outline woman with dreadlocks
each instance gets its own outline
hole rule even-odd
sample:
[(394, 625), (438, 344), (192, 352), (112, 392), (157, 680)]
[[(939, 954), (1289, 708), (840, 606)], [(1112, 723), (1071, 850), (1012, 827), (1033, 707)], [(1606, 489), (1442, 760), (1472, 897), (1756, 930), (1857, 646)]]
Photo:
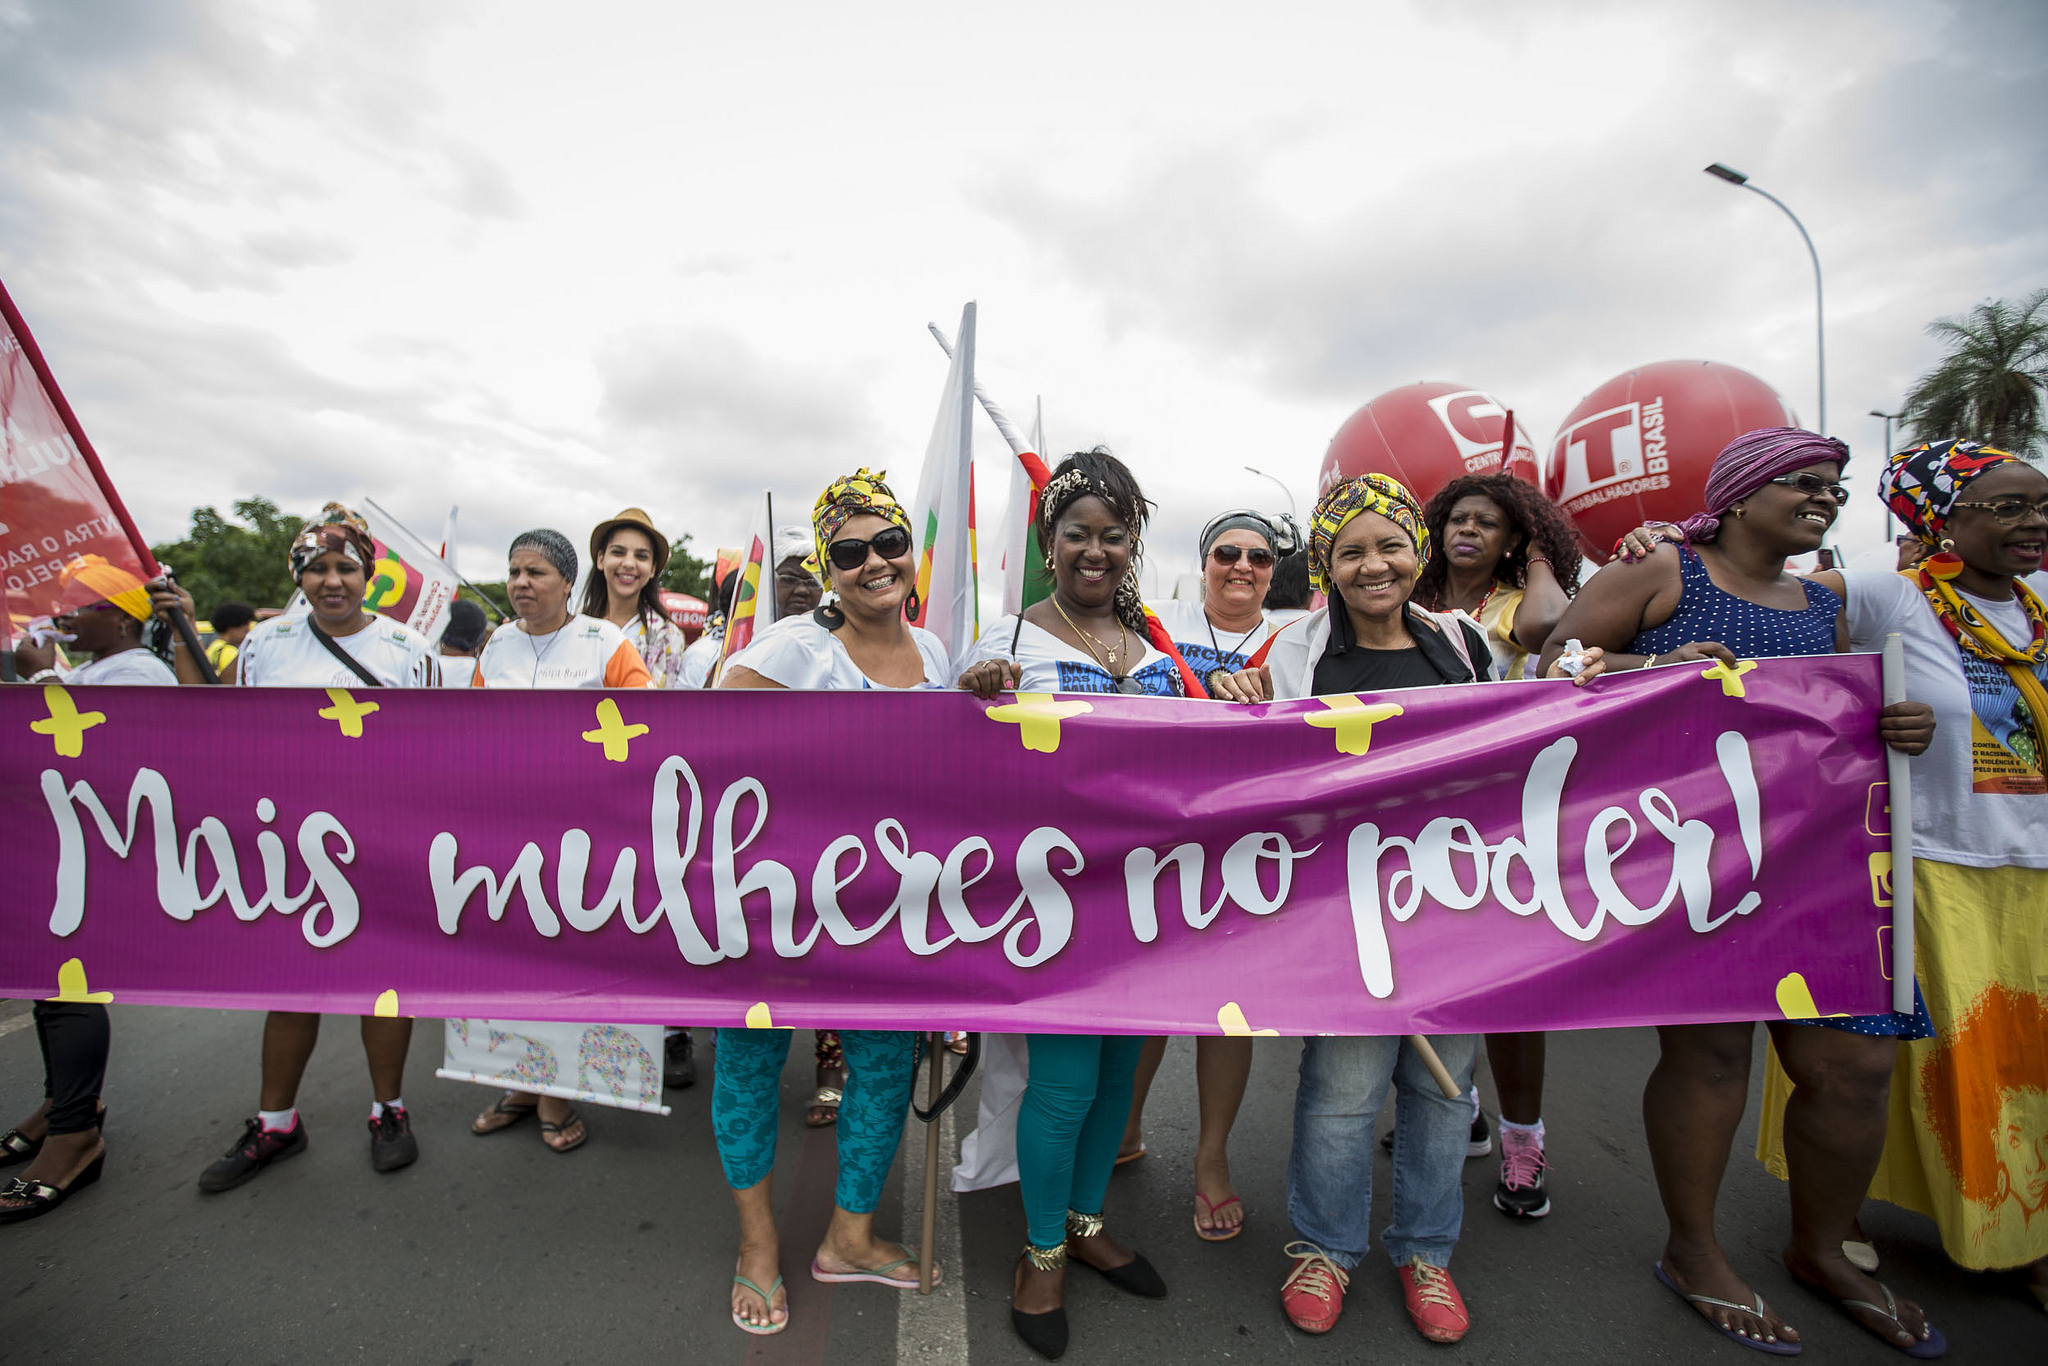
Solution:
[[(1140, 600), (1138, 569), (1150, 506), (1130, 472), (1118, 458), (1099, 448), (1061, 460), (1040, 495), (1037, 526), (1053, 588), (1047, 598), (986, 628), (959, 675), (959, 686), (985, 698), (1004, 690), (1202, 696), (1202, 689)], [(1063, 1276), (1070, 1256), (1129, 1293), (1162, 1299), (1167, 1288), (1149, 1261), (1108, 1236), (1101, 1211), (1128, 1113), (1143, 1036), (1029, 1035), (1029, 1079), (1016, 1116), (1019, 1185), (1027, 1216), (1027, 1245), (1018, 1263), (1012, 1301), (1012, 1325), (1026, 1344), (1048, 1358), (1058, 1358), (1068, 1342)]]

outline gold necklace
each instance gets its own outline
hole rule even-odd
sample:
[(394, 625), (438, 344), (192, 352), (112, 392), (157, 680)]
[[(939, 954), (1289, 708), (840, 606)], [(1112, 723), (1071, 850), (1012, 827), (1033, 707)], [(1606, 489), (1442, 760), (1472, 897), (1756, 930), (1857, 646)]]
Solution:
[(1080, 627), (1061, 605), (1056, 592), (1049, 595), (1057, 612), (1075, 633), (1082, 637), (1084, 645), (1109, 674), (1115, 677), (1117, 673), (1116, 667), (1122, 650), (1127, 644), (1127, 629), (1119, 617), (1119, 639), (1117, 647), (1112, 648), (1084, 628)]

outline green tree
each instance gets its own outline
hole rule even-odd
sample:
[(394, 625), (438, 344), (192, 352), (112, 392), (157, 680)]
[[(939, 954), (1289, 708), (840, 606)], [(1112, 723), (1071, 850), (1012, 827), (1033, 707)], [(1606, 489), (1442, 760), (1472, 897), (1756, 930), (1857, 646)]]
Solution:
[(661, 579), (661, 587), (690, 595), (709, 601), (711, 594), (710, 572), (713, 567), (713, 561), (696, 557), (687, 552), (692, 537), (686, 533), (671, 544), (669, 560)]
[(158, 561), (171, 567), (184, 587), (192, 593), (199, 616), (207, 618), (220, 603), (239, 600), (257, 608), (283, 608), (295, 588), (289, 566), (290, 543), (306, 523), (304, 518), (286, 514), (267, 498), (255, 497), (234, 502), (233, 513), (245, 526), (229, 520), (211, 506), (194, 509), (189, 534), (181, 541), (151, 546), (151, 553)]
[(2041, 452), (2048, 431), (2048, 289), (2040, 289), (2020, 299), (1986, 302), (1962, 317), (1941, 319), (1929, 325), (1927, 332), (1948, 342), (1948, 354), (1917, 382), (1905, 400), (1906, 420), (1917, 440), (1972, 439), (2034, 458)]

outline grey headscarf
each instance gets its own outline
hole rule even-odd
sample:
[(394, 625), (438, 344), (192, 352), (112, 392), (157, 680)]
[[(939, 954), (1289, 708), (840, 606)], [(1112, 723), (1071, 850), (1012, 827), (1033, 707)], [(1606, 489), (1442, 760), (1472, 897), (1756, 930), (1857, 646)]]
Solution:
[(508, 551), (508, 556), (522, 549), (533, 549), (545, 557), (559, 570), (566, 581), (573, 583), (577, 578), (579, 562), (574, 546), (562, 533), (551, 529), (539, 528), (522, 533), (514, 539)]

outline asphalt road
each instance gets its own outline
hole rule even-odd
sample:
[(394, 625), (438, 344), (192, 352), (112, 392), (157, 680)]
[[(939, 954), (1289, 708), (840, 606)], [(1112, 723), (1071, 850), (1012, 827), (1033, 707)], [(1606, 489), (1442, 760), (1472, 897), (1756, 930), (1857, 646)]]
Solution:
[[(748, 1339), (729, 1323), (727, 1293), (736, 1223), (708, 1131), (709, 1081), (670, 1095), (671, 1117), (597, 1111), (588, 1147), (563, 1157), (544, 1149), (531, 1125), (479, 1140), (465, 1130), (487, 1092), (434, 1078), (439, 1027), (423, 1020), (405, 1088), (424, 1155), (412, 1169), (380, 1177), (369, 1168), (363, 1119), (369, 1095), (352, 1019), (330, 1018), (300, 1101), (312, 1139), (309, 1151), (221, 1197), (199, 1194), (194, 1178), (236, 1135), (253, 1102), (259, 1020), (247, 1014), (115, 1006), (107, 1177), (50, 1217), (0, 1231), (0, 1362), (234, 1363), (846, 1363), (1034, 1361), (1008, 1329), (1007, 1294), (1023, 1221), (1013, 1188), (943, 1200), (940, 1239), (950, 1283), (929, 1301), (873, 1287), (818, 1287), (802, 1273), (830, 1205), (834, 1155), (829, 1135), (800, 1127), (810, 1058), (801, 1032), (787, 1072), (778, 1190), (793, 1327), (778, 1338)], [(1718, 1340), (1649, 1276), (1662, 1228), (1640, 1130), (1638, 1096), (1656, 1046), (1648, 1030), (1554, 1035), (1547, 1111), (1554, 1214), (1534, 1225), (1511, 1222), (1490, 1208), (1494, 1161), (1468, 1162), (1466, 1229), (1452, 1268), (1475, 1318), (1463, 1345), (1430, 1346), (1408, 1326), (1392, 1270), (1376, 1251), (1355, 1276), (1342, 1323), (1323, 1339), (1292, 1331), (1276, 1301), (1285, 1262), (1284, 1173), (1297, 1042), (1263, 1039), (1232, 1154), (1250, 1222), (1239, 1240), (1206, 1246), (1191, 1231), (1192, 1048), (1177, 1040), (1152, 1095), (1148, 1156), (1114, 1178), (1108, 1212), (1120, 1233), (1154, 1260), (1174, 1292), (1166, 1302), (1136, 1301), (1077, 1271), (1069, 1287), (1073, 1363), (1198, 1362), (1746, 1362), (1758, 1359)], [(2048, 1362), (2048, 1323), (2012, 1277), (1970, 1275), (1949, 1266), (1928, 1221), (1876, 1203), (1863, 1216), (1885, 1259), (1884, 1280), (1929, 1307), (1961, 1363)], [(1783, 1187), (1747, 1157), (1754, 1125), (1746, 1125), (1721, 1204), (1724, 1240), (1757, 1287), (1805, 1333), (1807, 1360), (1886, 1363), (1898, 1357), (1791, 1283), (1776, 1255), (1788, 1227)], [(0, 1006), (0, 1124), (11, 1123), (40, 1099), (40, 1064), (23, 1005)], [(916, 1238), (919, 1129), (885, 1195), (878, 1226)], [(1375, 1195), (1385, 1224), (1387, 1165), (1381, 1157)]]

